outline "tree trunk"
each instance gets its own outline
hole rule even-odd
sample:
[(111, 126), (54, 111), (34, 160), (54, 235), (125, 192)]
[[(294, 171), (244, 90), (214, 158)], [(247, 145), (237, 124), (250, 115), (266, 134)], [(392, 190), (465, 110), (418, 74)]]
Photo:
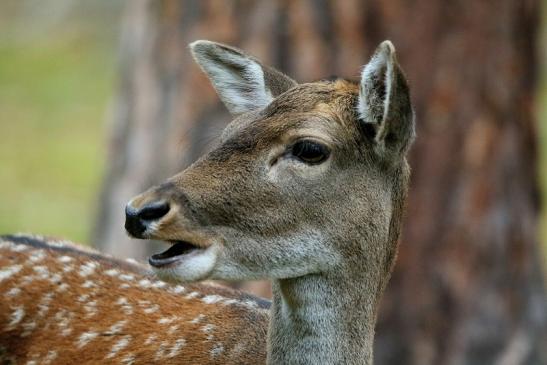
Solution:
[(123, 232), (123, 207), (129, 198), (182, 169), (200, 155), (229, 119), (210, 85), (192, 61), (186, 45), (194, 39), (210, 39), (236, 45), (304, 82), (333, 75), (354, 78), (380, 40), (391, 39), (398, 49), (399, 60), (408, 75), (416, 109), (418, 138), (412, 152), (413, 179), (398, 262), (379, 315), (375, 354), (376, 364), (547, 364), (546, 301), (540, 265), (537, 234), (538, 190), (536, 179), (536, 127), (533, 116), (535, 82), (537, 77), (536, 42), (539, 8), (538, 0), (458, 1), (401, 0), (289, 1), (137, 1), (128, 2), (121, 53), (121, 80), (110, 144), (110, 162), (101, 199), (102, 204), (94, 240), (103, 250), (121, 256), (144, 257), (146, 244), (127, 240)]

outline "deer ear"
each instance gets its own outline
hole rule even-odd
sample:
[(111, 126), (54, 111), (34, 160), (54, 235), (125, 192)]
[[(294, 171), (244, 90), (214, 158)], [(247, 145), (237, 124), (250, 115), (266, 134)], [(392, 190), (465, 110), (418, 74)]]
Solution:
[(393, 44), (389, 41), (384, 41), (378, 47), (368, 64), (364, 68), (361, 76), (358, 109), (362, 130), (368, 131), (368, 135), (374, 137), (375, 147), (379, 153), (386, 154), (393, 158), (404, 155), (413, 141), (415, 134), (414, 115), (411, 103), (408, 85), (404, 75), (397, 62)]
[(295, 81), (275, 69), (262, 65), (259, 61), (239, 50), (225, 45), (209, 41), (201, 40), (189, 44), (194, 59), (209, 78), (222, 101), (233, 115), (237, 115), (247, 112), (264, 108), (277, 96), (296, 85)]

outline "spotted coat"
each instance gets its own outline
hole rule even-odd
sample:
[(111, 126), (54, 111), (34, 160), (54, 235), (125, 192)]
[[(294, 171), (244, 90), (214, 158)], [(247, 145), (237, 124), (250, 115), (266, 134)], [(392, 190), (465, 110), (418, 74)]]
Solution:
[(28, 235), (0, 237), (0, 364), (37, 364), (218, 364), (235, 363), (256, 364), (265, 362), (269, 302), (212, 284), (190, 285), (173, 285), (157, 280), (143, 265), (114, 259), (64, 241)]

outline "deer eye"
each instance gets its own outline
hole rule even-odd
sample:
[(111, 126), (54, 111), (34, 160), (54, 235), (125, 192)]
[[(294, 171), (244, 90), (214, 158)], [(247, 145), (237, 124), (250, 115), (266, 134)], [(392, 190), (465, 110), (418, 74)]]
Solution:
[(328, 148), (322, 144), (309, 140), (302, 140), (295, 143), (292, 147), (291, 153), (295, 157), (306, 163), (311, 164), (318, 164), (324, 161), (329, 157), (330, 153)]

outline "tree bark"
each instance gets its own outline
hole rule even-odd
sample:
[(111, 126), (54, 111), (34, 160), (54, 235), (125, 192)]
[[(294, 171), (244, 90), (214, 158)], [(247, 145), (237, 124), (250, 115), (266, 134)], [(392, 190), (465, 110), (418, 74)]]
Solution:
[(128, 240), (123, 232), (123, 208), (129, 198), (182, 169), (202, 153), (230, 118), (205, 78), (191, 60), (186, 44), (197, 39), (209, 39), (236, 45), (303, 82), (334, 75), (355, 78), (377, 44), (384, 39), (391, 39), (397, 47), (399, 61), (407, 72), (416, 109), (418, 138), (411, 154), (413, 177), (399, 258), (379, 315), (375, 352), (376, 364), (547, 364), (546, 302), (537, 236), (538, 194), (536, 163), (536, 126), (533, 113), (537, 74), (536, 45), (539, 8), (538, 0), (458, 1), (401, 0), (289, 1), (161, 1), (139, 0), (128, 3), (121, 46), (121, 78), (110, 143), (110, 165), (106, 175), (94, 242), (103, 250), (119, 256), (144, 257), (148, 245)]

